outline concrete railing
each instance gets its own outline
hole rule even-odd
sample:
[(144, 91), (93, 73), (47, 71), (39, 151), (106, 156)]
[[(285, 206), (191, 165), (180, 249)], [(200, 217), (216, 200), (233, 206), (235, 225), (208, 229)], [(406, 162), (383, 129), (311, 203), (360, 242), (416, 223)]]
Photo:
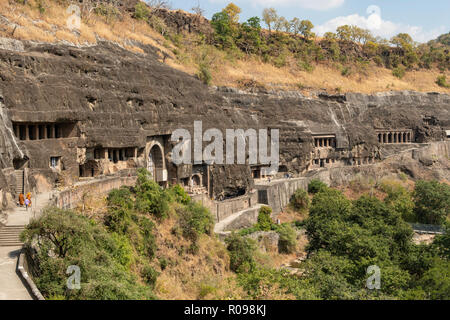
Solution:
[(438, 225), (424, 224), (414, 223), (410, 223), (411, 227), (413, 228), (414, 232), (421, 234), (443, 234), (445, 231), (443, 227)]
[(64, 209), (71, 209), (77, 206), (78, 204), (83, 202), (87, 196), (91, 196), (92, 194), (101, 195), (107, 194), (109, 192), (114, 189), (117, 189), (123, 186), (134, 186), (136, 182), (137, 176), (128, 176), (126, 177), (112, 177), (81, 183), (72, 187), (62, 191), (54, 195), (53, 204), (59, 208)]
[(31, 293), (33, 299), (38, 300), (45, 300), (45, 299), (37, 287), (32, 279), (29, 275), (29, 269), (26, 254), (23, 248), (19, 256), (17, 266), (17, 272), (22, 280), (23, 280), (27, 288)]

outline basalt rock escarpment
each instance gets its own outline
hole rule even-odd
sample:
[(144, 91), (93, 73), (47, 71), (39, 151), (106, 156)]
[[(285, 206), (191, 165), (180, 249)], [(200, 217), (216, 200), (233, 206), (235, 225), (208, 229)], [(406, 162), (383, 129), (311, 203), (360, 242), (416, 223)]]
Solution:
[(331, 95), (322, 94), (314, 98), (306, 97), (296, 92), (244, 92), (229, 88), (209, 88), (193, 77), (161, 63), (153, 47), (143, 47), (145, 54), (135, 54), (106, 41), (95, 46), (81, 47), (21, 42), (0, 48), (0, 93), (2, 137), (0, 141), (1, 158), (0, 189), (5, 193), (15, 194), (17, 171), (24, 170), (26, 175), (24, 184), (31, 187), (50, 188), (60, 180), (74, 181), (80, 178), (117, 173), (123, 170), (144, 166), (154, 171), (158, 182), (180, 182), (193, 189), (197, 186), (207, 188), (211, 198), (224, 199), (244, 194), (253, 188), (253, 178), (260, 178), (259, 166), (239, 165), (226, 166), (213, 164), (174, 165), (171, 160), (174, 143), (169, 139), (174, 129), (184, 128), (192, 132), (194, 121), (202, 121), (203, 130), (217, 128), (223, 132), (227, 129), (280, 129), (280, 175), (288, 174), (301, 175), (322, 167), (342, 166), (372, 163), (383, 158), (382, 148), (407, 147), (407, 143), (422, 143), (446, 140), (445, 130), (450, 128), (450, 96), (438, 93), (394, 92), (366, 95), (361, 94)]

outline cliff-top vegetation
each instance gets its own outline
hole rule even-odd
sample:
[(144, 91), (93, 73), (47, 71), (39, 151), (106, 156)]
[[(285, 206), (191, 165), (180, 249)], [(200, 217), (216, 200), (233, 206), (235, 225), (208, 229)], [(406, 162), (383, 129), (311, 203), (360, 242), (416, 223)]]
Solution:
[(193, 8), (194, 13), (180, 12), (200, 25), (202, 31), (197, 30), (190, 33), (184, 30), (178, 30), (167, 16), (176, 12), (159, 8), (165, 1), (152, 1), (153, 7), (139, 1), (87, 1), (80, 4), (81, 28), (73, 31), (67, 27), (67, 20), (74, 13), (67, 10), (70, 0), (0, 0), (0, 37), (56, 43), (62, 41), (77, 45), (92, 45), (101, 40), (108, 40), (138, 54), (144, 54), (143, 45), (152, 45), (160, 50), (161, 61), (199, 78), (210, 85), (231, 86), (247, 89), (261, 88), (270, 89), (311, 91), (320, 90), (336, 93), (355, 91), (368, 93), (393, 90), (408, 90), (450, 92), (449, 83), (450, 56), (448, 34), (444, 34), (437, 39), (424, 44), (415, 43), (408, 34), (399, 34), (391, 39), (375, 38), (369, 31), (353, 26), (339, 26), (334, 34), (329, 32), (320, 38), (312, 32), (313, 24), (307, 19), (295, 18), (289, 21), (270, 8), (262, 10), (261, 17), (253, 17), (244, 22), (240, 22), (240, 8), (231, 3), (209, 21), (201, 17), (201, 8)]

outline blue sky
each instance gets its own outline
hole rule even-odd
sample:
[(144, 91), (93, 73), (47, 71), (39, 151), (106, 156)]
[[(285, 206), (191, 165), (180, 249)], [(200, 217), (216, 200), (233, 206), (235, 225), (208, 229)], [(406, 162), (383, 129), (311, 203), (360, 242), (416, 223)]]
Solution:
[[(241, 21), (256, 15), (261, 16), (262, 10), (266, 7), (273, 7), (278, 10), (278, 14), (290, 19), (294, 17), (311, 20), (316, 27), (315, 31), (319, 34), (329, 31), (335, 31), (336, 26), (344, 24), (352, 24), (369, 29), (376, 35), (389, 38), (400, 32), (408, 32), (417, 42), (424, 42), (434, 38), (439, 35), (450, 31), (450, 0), (444, 0), (322, 0), (233, 0), (235, 4), (242, 8)], [(199, 3), (205, 11), (205, 16), (209, 18), (228, 4), (230, 0), (169, 0), (173, 9), (182, 9), (188, 11)]]

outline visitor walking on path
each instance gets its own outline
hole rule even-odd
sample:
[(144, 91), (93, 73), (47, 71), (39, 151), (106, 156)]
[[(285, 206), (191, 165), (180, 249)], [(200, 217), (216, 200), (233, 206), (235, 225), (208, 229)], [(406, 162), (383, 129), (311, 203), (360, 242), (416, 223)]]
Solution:
[(19, 206), (22, 207), (23, 207), (23, 206), (25, 202), (25, 198), (23, 193), (20, 193), (19, 196)]
[(25, 200), (25, 204), (26, 210), (27, 211), (29, 206), (31, 205), (31, 202), (28, 198)]
[(28, 192), (26, 196), (26, 198), (29, 202), (28, 206), (32, 207), (31, 206), (32, 202), (31, 200), (31, 196), (32, 198), (31, 192)]

